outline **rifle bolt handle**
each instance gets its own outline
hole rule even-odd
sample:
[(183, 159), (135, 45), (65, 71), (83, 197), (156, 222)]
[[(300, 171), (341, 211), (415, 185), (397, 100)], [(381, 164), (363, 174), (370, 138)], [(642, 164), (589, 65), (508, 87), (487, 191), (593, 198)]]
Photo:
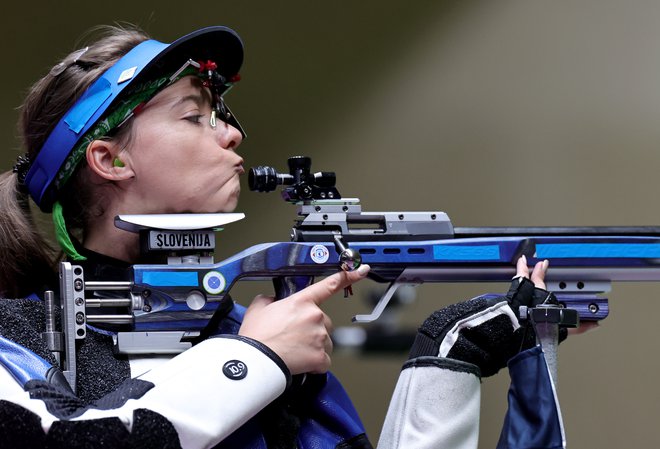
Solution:
[(341, 253), (339, 259), (341, 269), (348, 272), (353, 271), (360, 267), (362, 261), (360, 253), (351, 248), (345, 248)]

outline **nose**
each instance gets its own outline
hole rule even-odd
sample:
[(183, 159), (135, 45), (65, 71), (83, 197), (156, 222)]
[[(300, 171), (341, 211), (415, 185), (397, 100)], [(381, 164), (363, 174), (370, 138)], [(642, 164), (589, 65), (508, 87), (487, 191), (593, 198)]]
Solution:
[(219, 145), (224, 149), (235, 151), (237, 147), (241, 144), (243, 138), (241, 133), (238, 129), (231, 125), (222, 121), (218, 121), (217, 129), (216, 127), (215, 131), (218, 141)]

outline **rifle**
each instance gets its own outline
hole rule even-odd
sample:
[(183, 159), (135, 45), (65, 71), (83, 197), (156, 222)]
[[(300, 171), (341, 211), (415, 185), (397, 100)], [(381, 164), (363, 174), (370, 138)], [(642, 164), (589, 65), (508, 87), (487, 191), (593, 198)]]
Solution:
[(336, 187), (336, 175), (332, 172), (311, 173), (311, 158), (298, 156), (288, 159), (289, 173), (279, 173), (273, 167), (261, 166), (250, 169), (248, 182), (251, 191), (274, 191), (281, 184), (283, 200), (298, 206), (298, 216), (292, 229), (290, 241), (258, 244), (220, 262), (213, 262), (214, 231), (241, 218), (243, 214), (132, 215), (115, 217), (115, 226), (139, 234), (142, 251), (147, 256), (161, 255), (163, 263), (133, 264), (128, 278), (122, 281), (86, 281), (83, 267), (63, 261), (60, 268), (60, 306), (62, 310), (62, 332), (49, 327), (45, 335), (52, 350), (61, 355), (62, 368), (71, 385), (75, 387), (75, 341), (85, 338), (87, 325), (118, 325), (119, 329), (114, 337), (115, 349), (121, 353), (178, 353), (187, 349), (206, 327), (235, 284), (240, 281), (272, 279), (278, 299), (283, 298), (311, 284), (315, 277), (329, 275), (339, 270), (352, 270), (364, 262), (371, 266), (369, 279), (389, 286), (371, 313), (354, 316), (353, 321), (363, 323), (377, 320), (399, 287), (434, 282), (510, 282), (518, 259), (524, 254), (531, 265), (548, 258), (551, 268), (545, 277), (548, 289), (555, 292), (559, 303), (543, 309), (533, 320), (575, 327), (579, 321), (600, 321), (608, 316), (608, 299), (602, 295), (611, 290), (612, 281), (660, 281), (660, 227), (454, 227), (445, 212), (363, 212), (358, 198), (342, 198)]

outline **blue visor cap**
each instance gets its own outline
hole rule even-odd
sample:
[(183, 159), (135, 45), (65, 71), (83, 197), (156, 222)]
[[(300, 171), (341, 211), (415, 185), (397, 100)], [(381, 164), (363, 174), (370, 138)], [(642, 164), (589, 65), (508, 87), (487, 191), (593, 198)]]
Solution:
[(228, 81), (238, 74), (243, 61), (243, 44), (238, 35), (231, 29), (219, 26), (201, 29), (180, 38), (171, 44), (167, 44), (152, 40), (143, 41), (120, 59), (87, 89), (53, 129), (31, 166), (26, 176), (25, 183), (35, 203), (45, 212), (50, 212), (57, 194), (54, 184), (54, 180), (63, 164), (80, 139), (93, 126), (120, 100), (124, 91), (130, 86), (175, 72), (189, 59), (196, 61), (213, 60), (218, 66), (216, 71)]

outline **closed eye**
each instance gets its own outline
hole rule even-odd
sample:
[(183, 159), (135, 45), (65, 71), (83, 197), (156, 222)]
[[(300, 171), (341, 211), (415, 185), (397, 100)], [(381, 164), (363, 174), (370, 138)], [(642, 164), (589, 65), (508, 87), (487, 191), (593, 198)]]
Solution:
[(195, 114), (197, 115), (193, 115), (184, 117), (184, 119), (193, 123), (200, 124), (201, 122), (201, 118), (204, 116), (201, 114)]

